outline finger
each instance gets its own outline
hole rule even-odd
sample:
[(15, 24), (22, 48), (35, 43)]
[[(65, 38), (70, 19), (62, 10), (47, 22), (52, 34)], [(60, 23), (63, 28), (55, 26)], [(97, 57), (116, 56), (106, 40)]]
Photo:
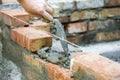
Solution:
[(43, 18), (49, 20), (49, 21), (53, 21), (53, 19), (52, 15), (51, 15), (46, 11), (42, 11), (44, 12), (39, 14), (42, 15)]
[(33, 13), (29, 13), (31, 17), (43, 18), (41, 16), (41, 15)]
[(50, 5), (47, 1), (46, 3), (52, 10), (53, 13), (54, 11), (54, 9), (51, 5), (51, 3)]
[(48, 2), (46, 2), (48, 6), (52, 7), (51, 6)]
[(49, 14), (53, 15), (54, 11), (50, 6), (46, 5), (46, 10)]

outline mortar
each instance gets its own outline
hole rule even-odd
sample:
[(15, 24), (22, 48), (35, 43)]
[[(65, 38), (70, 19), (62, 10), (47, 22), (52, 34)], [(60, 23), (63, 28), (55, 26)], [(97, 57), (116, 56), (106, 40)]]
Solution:
[[(37, 53), (39, 56), (41, 58), (52, 63), (59, 65), (62, 67), (69, 68), (70, 66), (70, 60), (72, 57), (70, 54), (66, 55), (65, 55), (64, 51), (60, 42), (60, 40), (57, 40), (53, 39), (53, 45), (50, 49), (49, 47), (43, 48), (39, 50), (38, 51)], [(81, 49), (77, 47), (71, 46), (73, 45), (68, 45), (69, 51), (70, 53), (77, 52), (81, 52)]]

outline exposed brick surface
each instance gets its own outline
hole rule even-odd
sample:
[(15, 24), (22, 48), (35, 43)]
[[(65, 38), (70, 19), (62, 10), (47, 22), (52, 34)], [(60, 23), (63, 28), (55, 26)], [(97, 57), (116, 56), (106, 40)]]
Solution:
[[(49, 2), (56, 6), (61, 10), (70, 9), (74, 9), (75, 6), (78, 8), (76, 9), (83, 9), (94, 8), (103, 7), (104, 5), (104, 0), (99, 1), (101, 0), (61, 0), (62, 1), (54, 0), (48, 0)], [(76, 1), (76, 5), (75, 5), (75, 1)]]
[(87, 24), (84, 22), (77, 22), (75, 23), (69, 23), (66, 28), (67, 28), (67, 32), (70, 33), (77, 33), (86, 32), (87, 30)]
[(76, 43), (80, 43), (80, 40), (78, 36), (68, 36), (67, 39), (68, 41), (78, 44)]
[(41, 30), (49, 32), (50, 31), (50, 27), (49, 24), (41, 21), (36, 21), (38, 22), (32, 22), (34, 23), (31, 25), (29, 26), (38, 30)]
[(113, 80), (119, 80), (120, 78), (120, 64), (106, 58), (99, 55), (93, 54), (83, 54), (79, 56), (78, 56), (73, 59), (72, 59), (71, 63), (72, 61), (72, 68), (71, 68), (73, 73), (74, 73), (75, 80), (111, 80), (113, 78), (114, 78)]
[[(35, 69), (40, 73), (42, 73), (42, 75), (46, 75), (47, 78), (47, 74), (50, 79), (48, 80), (73, 80), (75, 79), (71, 78), (73, 76), (70, 70), (68, 69), (62, 68), (57, 65), (43, 61), (42, 59), (35, 58), (29, 54), (24, 54), (24, 58), (23, 56), (24, 60), (23, 61), (30, 66), (33, 66), (31, 67)], [(46, 71), (47, 71), (47, 73), (43, 72)], [(44, 80), (46, 80), (45, 78)]]
[(42, 79), (41, 79), (38, 73), (37, 73), (33, 70), (31, 70), (33, 69), (27, 66), (25, 67), (23, 67), (22, 70), (23, 73), (27, 79), (28, 80), (44, 80)]
[(97, 42), (102, 41), (115, 40), (116, 38), (116, 40), (120, 39), (120, 30), (115, 30), (117, 31), (107, 32), (101, 32), (97, 33), (96, 38), (96, 40)]
[(33, 28), (27, 27), (25, 28), (24, 27), (20, 28), (12, 29), (11, 34), (11, 38), (22, 46), (26, 48), (31, 51), (35, 51), (43, 47), (50, 46), (52, 45), (52, 37), (45, 32), (43, 31), (37, 30)]
[(101, 11), (100, 12), (99, 17), (101, 18), (114, 17), (120, 16), (119, 12), (120, 14), (120, 8), (111, 8), (109, 9), (104, 9)]
[(70, 70), (62, 68), (60, 68), (60, 67), (50, 63), (46, 64), (46, 67), (49, 73), (51, 79), (54, 80), (75, 80), (71, 78), (72, 76), (72, 72), (71, 74)]
[(95, 10), (89, 10), (91, 11), (84, 10), (86, 11), (76, 11), (72, 13), (71, 12), (70, 19), (72, 21), (74, 21), (88, 19), (93, 19), (98, 17), (98, 15), (97, 15)]
[(120, 0), (105, 0), (105, 6), (120, 6)]
[(76, 0), (77, 2), (77, 7), (78, 9), (82, 9), (95, 8), (103, 7), (104, 5), (104, 0)]
[(62, 12), (59, 16), (59, 20), (64, 23), (67, 22), (69, 22), (69, 18), (67, 14), (63, 13)]
[(15, 9), (17, 10), (4, 10), (0, 11), (0, 12), (2, 15), (3, 20), (6, 25), (11, 26), (23, 25), (27, 25), (25, 24), (24, 23), (17, 20), (11, 17), (12, 16), (20, 19), (26, 22), (29, 22), (29, 14), (27, 12), (23, 12), (19, 10)]
[(89, 23), (89, 28), (90, 32), (92, 30), (103, 30), (108, 29), (106, 30), (110, 29), (109, 30), (113, 29), (111, 30), (119, 29), (120, 28), (119, 25), (120, 25), (119, 21), (110, 19), (106, 20), (98, 21), (99, 20), (91, 21)]

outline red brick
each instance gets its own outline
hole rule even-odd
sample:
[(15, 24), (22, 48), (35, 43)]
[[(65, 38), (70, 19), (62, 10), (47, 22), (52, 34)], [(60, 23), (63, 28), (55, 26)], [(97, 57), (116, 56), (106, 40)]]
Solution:
[(63, 68), (60, 67), (56, 65), (49, 63), (47, 63), (46, 66), (47, 69), (51, 80), (73, 80), (75, 79), (71, 78), (72, 74), (70, 70)]
[(59, 15), (59, 19), (62, 23), (69, 22), (69, 18), (67, 14), (60, 13)]
[[(60, 66), (47, 62), (43, 61), (43, 60), (38, 58), (34, 58), (31, 54), (28, 54), (24, 53), (23, 61), (30, 66), (35, 69), (39, 72), (43, 74), (43, 75), (47, 74), (43, 72), (42, 67), (47, 70), (49, 78), (51, 79), (49, 80), (74, 80), (74, 79), (70, 77), (73, 76), (71, 71), (69, 69), (61, 68)], [(26, 74), (29, 75), (31, 74)]]
[[(6, 25), (11, 26), (23, 25), (27, 25), (26, 24), (17, 20), (13, 18), (14, 17), (15, 17), (28, 23), (30, 19), (29, 18), (29, 14), (27, 12), (23, 12), (19, 10), (15, 9), (17, 10), (4, 10), (0, 11), (0, 12), (2, 15), (3, 20)], [(12, 18), (11, 16), (13, 16)]]
[(26, 27), (22, 27), (20, 28), (12, 29), (11, 34), (11, 38), (22, 46), (33, 52), (38, 50), (43, 47), (50, 47), (52, 44), (52, 36), (48, 35), (46, 32), (34, 29), (35, 28)]
[(77, 22), (75, 23), (69, 23), (66, 28), (67, 28), (67, 32), (70, 33), (77, 33), (86, 32), (87, 30), (87, 24), (84, 22)]
[(28, 65), (32, 65), (32, 59), (33, 57), (29, 54), (25, 53), (21, 53), (24, 55), (22, 55), (23, 59), (23, 62)]
[(43, 30), (49, 32), (50, 32), (50, 25), (47, 23), (40, 21), (36, 21), (38, 22), (32, 22), (34, 23), (31, 25), (29, 26), (38, 30)]
[(37, 58), (34, 57), (34, 55), (25, 53), (23, 53), (23, 62), (29, 66), (33, 69), (37, 71), (38, 73), (42, 73), (42, 67), (46, 62), (41, 59)]
[(76, 53), (71, 53), (72, 58), (79, 57), (77, 56), (83, 55), (88, 53), (82, 52), (74, 52)]
[(120, 0), (105, 0), (105, 6), (120, 6)]
[[(111, 60), (109, 60), (109, 59), (99, 55), (95, 54), (83, 54), (79, 56), (78, 56), (71, 60), (72, 66), (72, 68), (71, 69), (74, 74), (75, 79), (78, 80), (78, 79), (81, 80), (88, 80), (86, 79), (95, 80), (111, 80), (113, 77), (114, 79), (112, 80), (115, 80), (115, 76), (116, 78), (116, 80), (118, 80), (120, 79), (120, 64)], [(82, 74), (81, 75), (81, 76), (78, 75)], [(116, 77), (117, 75), (118, 77)]]

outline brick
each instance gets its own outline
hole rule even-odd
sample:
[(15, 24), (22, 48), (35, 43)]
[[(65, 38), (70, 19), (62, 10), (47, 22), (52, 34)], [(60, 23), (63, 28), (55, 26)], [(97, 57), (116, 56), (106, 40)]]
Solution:
[(90, 42), (94, 42), (95, 34), (97, 33), (85, 33), (81, 34), (77, 34), (74, 36), (68, 36), (67, 39), (69, 41), (76, 44), (86, 44), (87, 43), (88, 44)]
[(99, 12), (99, 17), (101, 18), (114, 17), (120, 16), (119, 12), (120, 14), (120, 8), (111, 8), (109, 9), (103, 9), (103, 10)]
[(120, 33), (120, 31), (118, 30), (114, 30), (116, 31), (108, 32), (101, 32), (97, 33), (96, 37), (96, 41), (99, 42), (99, 41), (103, 41), (116, 40), (120, 39), (120, 35), (119, 37)]
[(33, 70), (31, 70), (33, 69), (28, 66), (24, 66), (22, 69), (24, 69), (22, 71), (25, 76), (27, 79), (28, 80), (44, 80), (42, 79), (41, 79), (38, 73), (37, 73)]
[(93, 21), (89, 22), (89, 31), (93, 30), (97, 30), (100, 29), (105, 28), (103, 21)]
[(59, 17), (59, 12), (63, 10), (69, 9), (73, 9), (74, 6), (73, 1), (75, 0), (65, 0), (67, 1), (60, 0), (62, 1), (54, 0), (48, 0), (48, 1), (54, 9), (54, 15), (53, 13), (54, 17)]
[(89, 31), (94, 30), (106, 30), (104, 29), (109, 30), (119, 29), (120, 27), (119, 28), (120, 24), (119, 21), (110, 19), (106, 20), (98, 21), (97, 20), (93, 21), (90, 21), (89, 24)]
[(26, 24), (19, 21), (11, 17), (12, 16), (24, 21), (28, 23), (30, 19), (29, 18), (29, 14), (27, 12), (23, 12), (19, 10), (15, 9), (16, 10), (4, 10), (0, 11), (0, 12), (2, 15), (3, 20), (6, 25), (11, 26), (23, 25), (27, 25)]
[(98, 13), (97, 15), (95, 10), (88, 10), (90, 11), (85, 10), (83, 11), (75, 11), (72, 13), (71, 13), (70, 17), (70, 21), (74, 21), (88, 19), (94, 19), (98, 17)]
[(42, 30), (45, 31), (50, 32), (50, 25), (47, 23), (40, 21), (36, 21), (38, 22), (33, 22), (32, 25), (29, 26), (38, 30)]
[(24, 63), (28, 65), (32, 65), (32, 57), (33, 59), (32, 55), (25, 53), (21, 53), (23, 54), (22, 57)]
[(46, 32), (34, 29), (35, 28), (26, 27), (22, 27), (20, 28), (12, 29), (11, 34), (11, 38), (19, 44), (24, 47), (33, 52), (38, 50), (43, 47), (50, 47), (52, 44), (52, 36), (48, 35)]
[(70, 33), (77, 33), (86, 32), (87, 30), (87, 24), (84, 22), (77, 22), (75, 23), (69, 23), (66, 28), (67, 28), (67, 32)]
[[(58, 6), (59, 6), (60, 10), (71, 9), (71, 10), (76, 6), (77, 6), (77, 9), (83, 9), (94, 8), (103, 7), (104, 5), (104, 0), (88, 0), (90, 1), (86, 0), (60, 0), (62, 1), (54, 0), (49, 0), (50, 3), (55, 5)], [(76, 2), (78, 4), (75, 5), (74, 3)]]
[(56, 65), (49, 63), (47, 63), (46, 66), (47, 69), (50, 77), (50, 80), (74, 80), (74, 79), (70, 77), (73, 76), (70, 70), (63, 68), (60, 67)]
[[(71, 60), (72, 66), (71, 64), (71, 69), (74, 75), (75, 80), (112, 80), (110, 79), (115, 80), (115, 77), (116, 79), (117, 80), (119, 80), (120, 78), (120, 64), (111, 60), (109, 60), (109, 59), (99, 55), (95, 54), (83, 54), (79, 56), (78, 56)], [(117, 77), (115, 76), (119, 76)], [(113, 77), (114, 79), (112, 79)]]
[(68, 35), (67, 40), (73, 43), (77, 43), (76, 44), (80, 43), (80, 41), (79, 36), (69, 36)]
[(22, 53), (23, 55), (23, 63), (29, 66), (33, 69), (39, 73), (42, 73), (42, 67), (46, 62), (41, 59), (37, 58), (34, 57), (34, 55), (26, 53)]
[(67, 1), (61, 0), (62, 1), (54, 0), (50, 0), (47, 2), (51, 3), (51, 4), (56, 6), (59, 7), (60, 10), (71, 9), (72, 9), (74, 5), (73, 6), (73, 1), (75, 0), (65, 0)]
[(77, 8), (80, 9), (84, 9), (97, 8), (105, 6), (104, 5), (104, 0), (76, 0), (77, 2)]
[(120, 0), (105, 0), (105, 6), (120, 6)]
[(62, 23), (69, 22), (69, 19), (68, 15), (64, 13), (60, 13), (59, 15), (59, 19)]
[[(30, 64), (28, 65), (32, 67), (33, 70), (33, 68), (37, 71), (42, 75), (45, 75), (47, 77), (47, 76), (51, 79), (48, 80), (74, 80), (74, 79), (70, 77), (73, 76), (70, 70), (68, 69), (62, 68), (57, 65), (47, 62), (43, 61), (43, 60), (38, 58), (34, 58), (31, 54), (28, 54), (24, 53), (24, 58), (23, 59), (25, 60), (22, 60), (26, 62), (26, 64)], [(48, 75), (46, 75), (47, 74), (43, 71), (46, 70)], [(31, 75), (29, 74), (28, 74), (26, 75)]]

